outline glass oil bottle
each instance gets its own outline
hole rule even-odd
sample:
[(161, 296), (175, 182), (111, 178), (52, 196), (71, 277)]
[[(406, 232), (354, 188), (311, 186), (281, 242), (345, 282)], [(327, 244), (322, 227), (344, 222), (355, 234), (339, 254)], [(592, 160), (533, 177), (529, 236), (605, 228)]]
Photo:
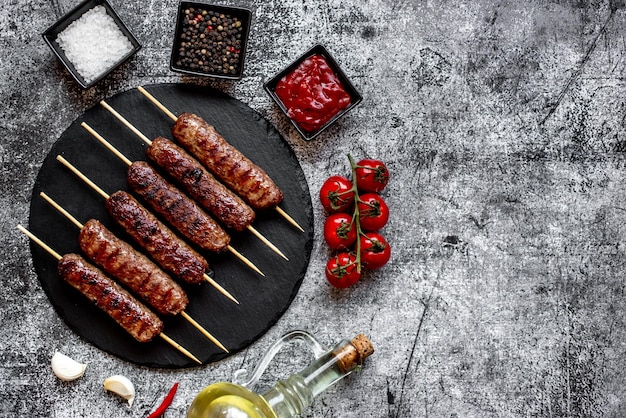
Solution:
[[(208, 386), (197, 395), (188, 411), (187, 418), (282, 418), (295, 417), (311, 404), (316, 396), (353, 371), (360, 369), (364, 359), (373, 353), (374, 349), (370, 341), (362, 333), (350, 340), (343, 340), (330, 350), (324, 349), (312, 335), (304, 331), (296, 330), (284, 335), (265, 354), (257, 366), (251, 378), (246, 381), (246, 372), (242, 369), (235, 374), (234, 383), (220, 382)], [(261, 394), (254, 392), (248, 388), (256, 383), (275, 355), (286, 343), (295, 339), (303, 339), (315, 355), (315, 359), (308, 367), (284, 380), (278, 381), (272, 388)]]

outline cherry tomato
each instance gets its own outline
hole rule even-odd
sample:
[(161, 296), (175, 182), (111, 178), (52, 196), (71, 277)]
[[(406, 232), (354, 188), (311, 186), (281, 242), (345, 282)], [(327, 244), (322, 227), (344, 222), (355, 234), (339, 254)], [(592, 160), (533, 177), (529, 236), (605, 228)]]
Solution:
[(382, 228), (387, 222), (389, 218), (389, 208), (381, 196), (375, 193), (367, 193), (360, 196), (360, 200), (358, 203), (360, 228), (367, 231), (376, 231)]
[(363, 159), (356, 164), (356, 183), (359, 190), (366, 192), (374, 192), (379, 193), (385, 188), (389, 180), (389, 173), (386, 166), (382, 161), (370, 159)]
[(353, 183), (348, 178), (341, 176), (331, 176), (322, 185), (319, 195), (321, 203), (327, 212), (331, 213), (345, 211), (351, 207), (354, 201)]
[(324, 238), (329, 247), (333, 250), (346, 249), (353, 245), (356, 241), (357, 235), (356, 225), (352, 221), (352, 216), (346, 213), (335, 213), (327, 217), (324, 226)]
[(325, 272), (328, 282), (333, 286), (337, 288), (347, 288), (359, 281), (361, 275), (357, 268), (356, 257), (354, 254), (342, 252), (330, 259), (327, 263)]
[(391, 248), (387, 241), (380, 234), (373, 232), (360, 236), (360, 245), (361, 261), (362, 265), (370, 269), (377, 269), (383, 267), (389, 261), (391, 254)]

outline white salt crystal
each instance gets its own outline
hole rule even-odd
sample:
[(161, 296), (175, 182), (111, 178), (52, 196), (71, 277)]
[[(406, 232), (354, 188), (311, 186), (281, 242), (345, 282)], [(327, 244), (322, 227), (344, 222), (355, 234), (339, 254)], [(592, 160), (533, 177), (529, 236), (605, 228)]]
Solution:
[(87, 83), (91, 82), (104, 72), (116, 64), (128, 53), (133, 49), (132, 43), (122, 32), (112, 17), (107, 14), (104, 6), (98, 5), (88, 11), (62, 31), (57, 37), (56, 41), (77, 70)]

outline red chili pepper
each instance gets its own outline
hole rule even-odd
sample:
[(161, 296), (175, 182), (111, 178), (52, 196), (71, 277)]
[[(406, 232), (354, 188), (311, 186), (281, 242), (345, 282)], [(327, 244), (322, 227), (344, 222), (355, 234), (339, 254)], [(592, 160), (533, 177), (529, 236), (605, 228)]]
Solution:
[(168, 393), (159, 407), (146, 418), (157, 418), (162, 416), (165, 411), (171, 404), (176, 393), (178, 386), (178, 382), (175, 382), (171, 389), (170, 389)]

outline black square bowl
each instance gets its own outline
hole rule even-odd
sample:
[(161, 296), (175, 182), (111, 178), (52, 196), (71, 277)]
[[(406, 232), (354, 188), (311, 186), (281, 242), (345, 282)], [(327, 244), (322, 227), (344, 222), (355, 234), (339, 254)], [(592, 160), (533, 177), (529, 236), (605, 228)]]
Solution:
[[(57, 57), (77, 82), (84, 88), (88, 88), (94, 85), (100, 81), (141, 49), (141, 45), (122, 21), (111, 5), (105, 0), (86, 0), (78, 5), (46, 30), (42, 35), (44, 39)], [(126, 54), (115, 63), (104, 71), (94, 79), (89, 82), (86, 81), (66, 55), (56, 40), (58, 35), (72, 23), (77, 20), (85, 13), (98, 5), (102, 5), (105, 9), (107, 13), (115, 22), (121, 31), (131, 43), (133, 47), (131, 51)]]
[[(181, 1), (179, 4), (172, 52), (170, 62), (170, 70), (177, 72), (197, 76), (205, 76), (217, 78), (238, 80), (242, 78), (247, 44), (250, 28), (252, 14), (250, 10), (239, 7), (224, 6), (198, 2)], [(219, 47), (213, 47), (214, 42), (219, 43)]]
[[(330, 53), (323, 46), (318, 44), (313, 47), (303, 54), (283, 70), (266, 82), (264, 84), (264, 89), (282, 110), (299, 133), (306, 140), (312, 140), (342, 117), (362, 101), (362, 96), (355, 88)], [(304, 129), (300, 124), (289, 115), (289, 110), (276, 91), (277, 86), (283, 78), (289, 75), (301, 65), (306, 60), (315, 55), (321, 55), (335, 75), (344, 91), (349, 95), (350, 101), (348, 105), (333, 115), (322, 125), (313, 130)]]

